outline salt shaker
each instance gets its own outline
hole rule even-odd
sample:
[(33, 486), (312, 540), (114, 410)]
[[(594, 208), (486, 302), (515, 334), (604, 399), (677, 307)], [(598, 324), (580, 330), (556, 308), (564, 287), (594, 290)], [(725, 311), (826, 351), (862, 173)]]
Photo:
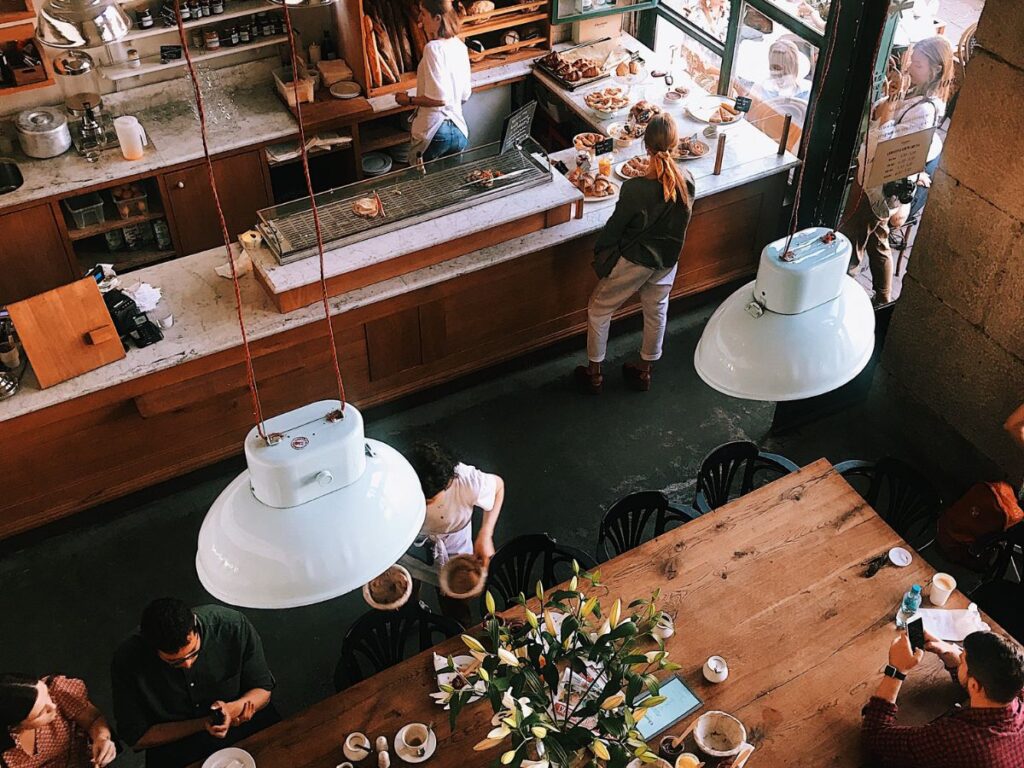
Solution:
[(378, 753), (378, 768), (390, 768), (390, 754), (386, 751), (382, 751)]
[(729, 673), (728, 666), (724, 658), (718, 655), (709, 657), (703, 668), (703, 675), (710, 683), (720, 683), (727, 679)]
[(381, 735), (376, 738), (375, 742), (375, 746), (377, 751), (383, 753), (387, 752), (388, 748), (388, 741), (385, 736)]

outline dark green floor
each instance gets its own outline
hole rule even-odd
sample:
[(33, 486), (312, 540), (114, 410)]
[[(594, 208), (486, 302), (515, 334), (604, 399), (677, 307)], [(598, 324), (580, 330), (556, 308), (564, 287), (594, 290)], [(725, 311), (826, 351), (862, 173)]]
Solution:
[[(497, 543), (521, 533), (544, 530), (565, 542), (593, 551), (601, 512), (622, 495), (639, 489), (660, 489), (680, 501), (691, 501), (694, 474), (704, 453), (728, 440), (751, 439), (802, 464), (823, 456), (835, 461), (852, 457), (872, 458), (887, 453), (914, 458), (899, 438), (900, 424), (875, 420), (861, 407), (777, 439), (767, 438), (773, 410), (770, 404), (734, 400), (712, 391), (697, 378), (692, 365), (694, 347), (711, 307), (676, 309), (670, 323), (664, 360), (656, 368), (653, 391), (643, 395), (623, 390), (617, 368), (640, 339), (634, 328), (612, 339), (609, 355), (607, 391), (599, 398), (576, 395), (567, 384), (567, 375), (582, 353), (554, 353), (475, 378), (470, 384), (446, 389), (368, 415), (367, 433), (402, 450), (418, 438), (433, 437), (451, 446), (462, 459), (505, 477), (508, 498), (497, 529)], [(110, 710), (108, 666), (111, 650), (135, 626), (140, 609), (155, 596), (174, 595), (196, 604), (211, 601), (198, 582), (193, 566), (197, 533), (209, 504), (243, 465), (235, 460), (172, 483), (171, 487), (81, 516), (74, 524), (8, 545), (0, 564), (0, 615), (5, 616), (0, 668), (41, 674), (58, 672), (85, 678), (100, 708)], [(268, 658), (280, 684), (274, 698), (283, 714), (290, 714), (328, 695), (340, 640), (350, 622), (367, 608), (354, 593), (317, 606), (283, 611), (246, 611), (263, 635)], [(131, 755), (119, 759), (119, 766), (142, 764)]]

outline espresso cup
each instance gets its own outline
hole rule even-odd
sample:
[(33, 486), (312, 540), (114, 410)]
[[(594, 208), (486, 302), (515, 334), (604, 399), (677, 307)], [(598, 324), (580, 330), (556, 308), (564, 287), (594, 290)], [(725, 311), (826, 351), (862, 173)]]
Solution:
[(403, 751), (411, 754), (417, 757), (422, 757), (425, 755), (429, 732), (427, 726), (421, 723), (411, 723), (403, 731), (400, 738), (400, 745)]
[(952, 592), (956, 589), (956, 581), (951, 575), (944, 573), (936, 573), (931, 582), (929, 593), (929, 599), (932, 605), (939, 607), (944, 606)]

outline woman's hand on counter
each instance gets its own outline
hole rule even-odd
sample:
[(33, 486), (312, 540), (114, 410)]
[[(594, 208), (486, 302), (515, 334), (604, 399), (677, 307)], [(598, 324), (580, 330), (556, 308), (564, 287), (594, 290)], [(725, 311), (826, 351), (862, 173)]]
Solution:
[(395, 99), (396, 103), (400, 106), (408, 106), (412, 104), (412, 97), (406, 92), (399, 91), (395, 95)]

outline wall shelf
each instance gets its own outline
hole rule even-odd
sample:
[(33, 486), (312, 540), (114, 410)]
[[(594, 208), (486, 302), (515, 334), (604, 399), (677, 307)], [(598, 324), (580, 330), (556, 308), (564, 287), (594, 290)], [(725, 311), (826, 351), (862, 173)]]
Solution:
[[(185, 21), (183, 25), (186, 31), (195, 28), (201, 28), (229, 20), (251, 15), (257, 13), (281, 8), (281, 6), (275, 5), (267, 0), (236, 0), (228, 5), (229, 10), (217, 15), (205, 16), (201, 19)], [(146, 29), (134, 28), (124, 40), (136, 40), (168, 34), (178, 35), (178, 26), (156, 26)]]
[[(187, 65), (184, 57), (178, 60), (173, 60), (166, 63), (161, 63), (159, 57), (149, 57), (142, 61), (141, 66), (133, 68), (124, 63), (100, 67), (104, 75), (108, 80), (116, 81), (169, 70)], [(197, 64), (217, 58), (287, 42), (287, 35), (277, 35), (270, 37), (263, 37), (252, 43), (200, 52), (192, 51), (192, 61)]]

